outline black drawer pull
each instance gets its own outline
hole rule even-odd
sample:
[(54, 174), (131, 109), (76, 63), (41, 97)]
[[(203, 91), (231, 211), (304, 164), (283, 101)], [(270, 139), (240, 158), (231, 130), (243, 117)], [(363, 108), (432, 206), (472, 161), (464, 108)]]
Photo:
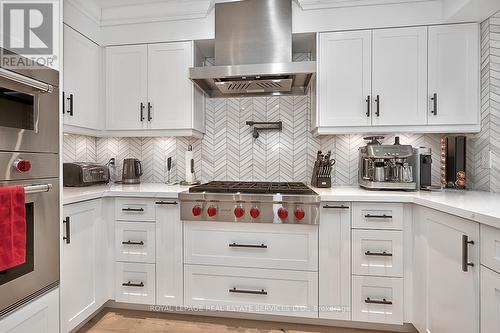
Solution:
[(323, 208), (328, 209), (349, 209), (349, 206), (342, 205), (338, 206), (324, 205)]
[(384, 214), (382, 215), (378, 215), (366, 214), (364, 217), (368, 219), (368, 218), (372, 218), (387, 219), (392, 219), (392, 217), (393, 216)]
[(247, 244), (243, 244), (231, 243), (227, 246), (231, 247), (248, 248), (261, 248), (265, 249), (269, 247), (268, 246), (264, 244), (257, 245)]
[(474, 267), (474, 263), (468, 261), (469, 251), (469, 245), (474, 245), (474, 241), (470, 240), (469, 240), (467, 235), (462, 235), (462, 269), (464, 272), (468, 272), (469, 268), (470, 267)]
[(368, 298), (365, 299), (365, 303), (372, 304), (379, 304), (388, 305), (392, 305), (393, 303), (392, 301), (388, 301), (384, 298), (381, 300), (373, 300), (368, 297)]
[(233, 289), (229, 289), (229, 292), (234, 293), (250, 294), (261, 295), (268, 295), (268, 292), (263, 289), (257, 291), (253, 290), (243, 290), (235, 288), (231, 288)]
[(129, 281), (125, 283), (122, 283), (122, 286), (133, 287), (144, 287), (144, 283), (143, 282), (137, 283), (131, 283), (131, 281)]
[(125, 245), (144, 245), (144, 242), (142, 241), (132, 241), (128, 240), (130, 241), (123, 241), (122, 244)]
[(63, 224), (66, 226), (65, 231), (65, 235), (63, 238), (66, 244), (70, 244), (71, 240), (70, 222), (70, 217), (68, 216), (63, 220)]
[(387, 253), (386, 251), (380, 252), (376, 252), (366, 251), (365, 254), (367, 256), (382, 256), (391, 257), (394, 255), (391, 253)]
[(142, 208), (122, 208), (122, 211), (127, 212), (144, 212), (144, 209)]
[(155, 203), (155, 204), (160, 205), (176, 205), (179, 203), (176, 201), (158, 201), (156, 202)]

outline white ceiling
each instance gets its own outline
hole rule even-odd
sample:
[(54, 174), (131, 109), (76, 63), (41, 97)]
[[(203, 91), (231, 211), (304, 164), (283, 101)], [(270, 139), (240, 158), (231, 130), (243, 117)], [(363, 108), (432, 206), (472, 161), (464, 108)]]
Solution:
[(169, 2), (173, 3), (185, 1), (187, 0), (86, 0), (92, 2), (99, 7), (104, 9), (105, 8), (119, 7), (121, 6), (138, 5), (156, 3), (162, 3)]

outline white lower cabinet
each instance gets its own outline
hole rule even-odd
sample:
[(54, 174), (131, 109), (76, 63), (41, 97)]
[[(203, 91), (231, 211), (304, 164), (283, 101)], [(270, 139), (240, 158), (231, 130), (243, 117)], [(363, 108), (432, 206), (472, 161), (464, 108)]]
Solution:
[(117, 221), (115, 224), (115, 257), (116, 261), (141, 262), (154, 264), (156, 259), (155, 256), (155, 224), (147, 222), (121, 222)]
[(394, 324), (403, 324), (404, 294), (403, 278), (374, 277), (362, 276), (353, 276), (352, 283), (352, 320), (368, 322)]
[(352, 273), (358, 275), (368, 275), (398, 277), (403, 277), (403, 232), (390, 230), (352, 230)]
[(0, 319), (0, 332), (7, 333), (59, 333), (59, 289), (54, 289), (16, 310), (7, 316)]
[(423, 207), (415, 207), (414, 212), (414, 223), (413, 304), (413, 324), (420, 332), (433, 333), (479, 333), (479, 224), (471, 221)]
[(318, 272), (295, 271), (264, 269), (207, 266), (199, 265), (185, 265), (185, 306), (198, 307), (206, 310), (233, 311), (266, 314), (307, 317), (317, 317), (318, 291)]
[(112, 244), (112, 240), (108, 239), (108, 235), (105, 221), (102, 217), (101, 200), (93, 200), (64, 206), (63, 211), (64, 222), (61, 230), (64, 236), (62, 248), (61, 275), (61, 332), (67, 332), (71, 331), (101, 307), (109, 298), (106, 268), (109, 264), (107, 254), (107, 244)]
[(481, 333), (500, 333), (500, 273), (493, 271), (486, 267), (481, 266)]
[(115, 300), (118, 302), (123, 302), (141, 304), (146, 304), (150, 305), (155, 303), (155, 264), (131, 263), (116, 262), (115, 265)]
[(319, 234), (319, 317), (326, 319), (351, 320), (351, 298), (350, 291), (351, 287), (350, 242), (351, 232), (350, 205), (346, 203), (325, 202), (321, 204)]
[(156, 297), (156, 304), (163, 305), (179, 306), (183, 305), (183, 252), (182, 242), (183, 226), (180, 217), (178, 201), (175, 199), (164, 199), (156, 201)]

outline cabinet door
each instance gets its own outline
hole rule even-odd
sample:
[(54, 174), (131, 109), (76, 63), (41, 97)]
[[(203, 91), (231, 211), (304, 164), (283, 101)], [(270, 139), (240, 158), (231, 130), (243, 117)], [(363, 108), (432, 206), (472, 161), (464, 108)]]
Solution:
[(179, 306), (183, 304), (183, 266), (182, 243), (182, 224), (180, 220), (179, 206), (177, 199), (164, 199), (156, 201), (156, 284), (157, 295), (156, 304), (163, 305)]
[(133, 46), (119, 46), (106, 48), (106, 86), (107, 128), (113, 130), (125, 130), (146, 128), (148, 123), (147, 118), (147, 45), (135, 45)]
[(106, 257), (100, 251), (100, 246), (106, 241), (102, 237), (100, 215), (100, 201), (89, 201), (87, 202), (64, 206), (64, 217), (66, 221), (62, 230), (65, 238), (62, 248), (61, 279), (61, 324), (62, 332), (69, 332), (104, 304), (105, 293), (100, 288), (106, 281), (104, 269), (107, 263), (101, 264), (101, 258)]
[(319, 235), (319, 290), (321, 290), (319, 297), (319, 303), (320, 307), (319, 316), (321, 318), (345, 320), (351, 320), (351, 315), (350, 310), (351, 304), (350, 293), (351, 289), (350, 252), (350, 240), (351, 236), (350, 229), (350, 211), (348, 203), (322, 203), (321, 216)]
[(478, 124), (479, 119), (479, 37), (478, 24), (471, 24), (443, 25), (429, 27), (429, 124), (436, 125)]
[(406, 28), (373, 30), (373, 84), (372, 88), (373, 100), (373, 125), (427, 125), (427, 27)]
[(4, 317), (0, 321), (0, 332), (17, 333), (59, 333), (59, 289), (54, 289), (27, 304), (10, 314)]
[(500, 320), (499, 322), (500, 314), (500, 274), (489, 269), (481, 265), (481, 333), (500, 333)]
[(92, 129), (103, 129), (104, 118), (100, 104), (100, 92), (102, 87), (100, 86), (101, 60), (101, 48), (96, 44), (70, 27), (64, 25), (64, 81), (65, 105), (64, 124)]
[(319, 104), (319, 126), (367, 126), (371, 125), (370, 97), (371, 93), (371, 57), (372, 31), (355, 31), (347, 32), (322, 33), (320, 37), (319, 72), (318, 88)]
[(193, 98), (193, 85), (189, 78), (189, 67), (193, 67), (193, 59), (192, 42), (177, 42), (175, 43), (165, 43), (148, 45), (148, 100), (151, 106), (150, 115), (151, 128), (156, 129), (186, 129), (193, 128), (193, 110), (192, 106)]
[[(414, 223), (415, 241), (415, 249), (414, 276), (419, 278), (414, 278), (414, 325), (420, 332), (437, 333), (447, 332), (460, 333), (479, 333), (479, 227), (477, 223), (422, 207), (417, 207)], [(466, 261), (475, 265), (463, 267), (463, 259), (466, 255)], [(464, 244), (464, 236), (475, 244)], [(467, 271), (462, 270), (466, 267)]]

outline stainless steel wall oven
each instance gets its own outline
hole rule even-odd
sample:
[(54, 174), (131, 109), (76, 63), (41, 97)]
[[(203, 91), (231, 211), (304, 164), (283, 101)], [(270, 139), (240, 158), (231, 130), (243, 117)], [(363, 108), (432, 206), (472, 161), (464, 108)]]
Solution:
[(58, 87), (59, 77), (58, 71), (42, 67), (33, 67), (33, 69), (8, 69), (0, 67), (0, 186), (23, 186), (26, 194), (26, 259), (25, 263), (0, 272), (0, 317), (55, 287), (59, 284), (59, 201), (59, 91)]

